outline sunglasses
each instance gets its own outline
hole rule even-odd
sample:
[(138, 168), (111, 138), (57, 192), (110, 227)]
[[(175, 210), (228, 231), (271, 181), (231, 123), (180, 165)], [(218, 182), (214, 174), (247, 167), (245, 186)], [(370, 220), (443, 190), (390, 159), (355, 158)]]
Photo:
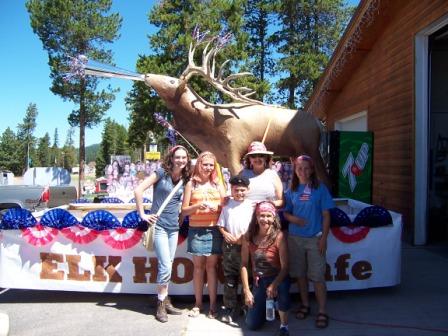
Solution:
[(250, 154), (249, 157), (256, 158), (262, 158), (266, 157), (266, 155), (262, 154)]

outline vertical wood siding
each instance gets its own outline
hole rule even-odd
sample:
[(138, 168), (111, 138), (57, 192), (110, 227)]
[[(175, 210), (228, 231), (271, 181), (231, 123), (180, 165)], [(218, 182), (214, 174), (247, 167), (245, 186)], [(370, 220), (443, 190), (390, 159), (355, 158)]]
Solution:
[(409, 231), (413, 224), (414, 194), (414, 39), (416, 34), (430, 24), (448, 12), (448, 1), (409, 0), (394, 14), (387, 27), (384, 27), (371, 50), (347, 82), (343, 89), (326, 112), (329, 127), (333, 129), (335, 121), (365, 110), (368, 110), (368, 129), (374, 133), (373, 190), (373, 197), (372, 202), (403, 214), (404, 218), (405, 229)]

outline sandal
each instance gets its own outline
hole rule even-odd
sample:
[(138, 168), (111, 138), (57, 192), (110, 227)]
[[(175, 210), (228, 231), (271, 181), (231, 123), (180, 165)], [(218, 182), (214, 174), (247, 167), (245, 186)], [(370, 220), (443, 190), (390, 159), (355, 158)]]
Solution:
[(216, 319), (218, 317), (218, 313), (217, 312), (213, 310), (209, 310), (209, 312), (207, 316), (210, 319)]
[(195, 318), (199, 316), (201, 312), (201, 309), (200, 308), (195, 306), (196, 307), (194, 307), (189, 311), (188, 315), (189, 317), (193, 317)]
[(315, 324), (316, 327), (321, 329), (329, 327), (328, 326), (329, 322), (329, 318), (327, 314), (323, 313), (318, 313), (316, 317)]
[(300, 320), (303, 320), (307, 318), (310, 313), (310, 308), (309, 306), (301, 305), (297, 311), (296, 314), (296, 318)]

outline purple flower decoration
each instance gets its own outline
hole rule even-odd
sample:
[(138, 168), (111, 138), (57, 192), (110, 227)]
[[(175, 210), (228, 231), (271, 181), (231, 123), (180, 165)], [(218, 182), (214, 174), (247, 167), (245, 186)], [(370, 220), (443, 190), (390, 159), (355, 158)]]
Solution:
[(219, 35), (217, 39), (217, 47), (220, 48), (224, 47), (225, 45), (229, 43), (233, 36), (233, 34), (229, 32), (227, 33), (224, 31), (222, 31)]
[(70, 68), (69, 72), (64, 74), (62, 78), (66, 81), (70, 81), (74, 78), (84, 78), (85, 74), (85, 68), (88, 61), (88, 58), (84, 55), (80, 54), (79, 56), (73, 57), (69, 56), (70, 60), (71, 58), (70, 64)]
[(200, 32), (200, 29), (198, 24), (196, 24), (193, 30), (192, 36), (196, 41), (198, 43), (202, 42), (209, 33), (210, 32), (209, 30), (202, 32)]
[(176, 143), (176, 131), (172, 125), (159, 113), (154, 113), (154, 117), (155, 117), (157, 123), (158, 123), (167, 129), (166, 131), (166, 135), (171, 145), (175, 145)]

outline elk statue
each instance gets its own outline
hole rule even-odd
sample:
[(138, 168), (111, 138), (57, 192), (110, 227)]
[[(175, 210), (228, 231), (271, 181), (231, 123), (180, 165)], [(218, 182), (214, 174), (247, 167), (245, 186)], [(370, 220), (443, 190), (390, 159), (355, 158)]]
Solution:
[[(321, 127), (318, 120), (311, 114), (301, 111), (287, 109), (277, 106), (271, 105), (249, 98), (255, 92), (245, 87), (232, 87), (233, 81), (242, 76), (250, 75), (250, 73), (239, 73), (223, 78), (224, 67), (228, 60), (223, 63), (219, 70), (215, 68), (215, 57), (225, 44), (220, 37), (214, 37), (204, 42), (199, 39), (194, 43), (190, 44), (187, 67), (179, 78), (149, 73), (131, 79), (144, 81), (147, 86), (153, 88), (173, 113), (176, 130), (203, 151), (207, 150), (213, 152), (222, 166), (229, 168), (232, 174), (238, 173), (241, 168), (241, 160), (249, 145), (253, 141), (263, 141), (269, 150), (274, 151), (275, 155), (287, 157), (305, 153), (313, 158), (318, 176), (328, 183), (326, 171), (319, 151)], [(200, 96), (188, 85), (188, 81), (194, 75), (201, 76), (215, 88), (232, 99), (232, 103), (224, 104), (216, 104), (208, 102)], [(194, 58), (196, 47), (202, 43), (206, 43), (202, 56), (202, 66), (195, 65)], [(85, 71), (89, 74), (104, 75), (94, 71)], [(124, 78), (131, 78), (128, 76), (120, 76)]]

